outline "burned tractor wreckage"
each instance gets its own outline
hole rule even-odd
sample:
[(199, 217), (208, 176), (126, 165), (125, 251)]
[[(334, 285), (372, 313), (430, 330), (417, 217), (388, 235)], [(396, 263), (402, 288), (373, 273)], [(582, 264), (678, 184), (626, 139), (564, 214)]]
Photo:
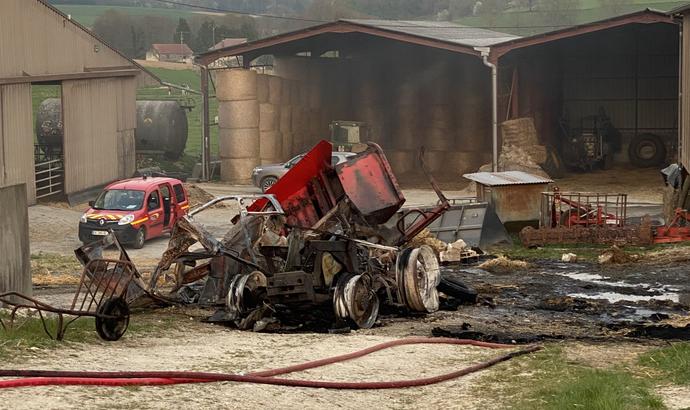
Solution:
[[(280, 326), (302, 326), (301, 317), (316, 317), (332, 329), (369, 328), (375, 324), (382, 303), (412, 312), (433, 312), (439, 309), (438, 285), (441, 281), (439, 263), (435, 253), (428, 245), (417, 248), (406, 247), (407, 243), (448, 209), (450, 205), (427, 172), (431, 183), (439, 197), (439, 204), (431, 210), (411, 210), (399, 212), (405, 200), (381, 147), (372, 143), (362, 152), (336, 167), (331, 166), (332, 145), (322, 140), (264, 195), (246, 195), (219, 197), (193, 210), (175, 226), (168, 247), (150, 278), (148, 289), (127, 294), (129, 306), (143, 306), (154, 300), (219, 308), (209, 321), (232, 323), (241, 329), (259, 331)], [(241, 208), (232, 226), (221, 241), (215, 238), (194, 220), (194, 216), (220, 203), (233, 201)], [(162, 290), (168, 278), (174, 282), (174, 288)], [(423, 154), (420, 150), (420, 162), (424, 170)]]

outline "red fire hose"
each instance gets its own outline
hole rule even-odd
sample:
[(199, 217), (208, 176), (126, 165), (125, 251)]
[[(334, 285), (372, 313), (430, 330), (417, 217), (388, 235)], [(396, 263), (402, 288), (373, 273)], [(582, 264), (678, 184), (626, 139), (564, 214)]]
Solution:
[(358, 358), (382, 350), (396, 346), (415, 344), (437, 344), (468, 345), (496, 349), (514, 348), (512, 345), (489, 343), (470, 340), (443, 338), (425, 338), (419, 337), (387, 342), (347, 354), (287, 367), (252, 373), (246, 375), (232, 374), (176, 371), (100, 372), (76, 371), (12, 370), (0, 370), (0, 377), (21, 377), (17, 379), (0, 381), (0, 388), (7, 388), (54, 385), (131, 386), (142, 386), (203, 383), (226, 381), (299, 387), (336, 389), (386, 389), (416, 387), (434, 384), (463, 376), (484, 369), (513, 358), (540, 350), (541, 346), (530, 346), (460, 370), (437, 376), (419, 379), (381, 382), (336, 382), (275, 378), (274, 376), (302, 371)]

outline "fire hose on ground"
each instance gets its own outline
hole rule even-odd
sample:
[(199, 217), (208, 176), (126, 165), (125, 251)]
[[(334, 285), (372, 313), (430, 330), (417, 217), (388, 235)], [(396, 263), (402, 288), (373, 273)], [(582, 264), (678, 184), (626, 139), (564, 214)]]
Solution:
[(132, 371), (116, 372), (21, 370), (0, 370), (0, 377), (17, 377), (11, 380), (0, 380), (0, 388), (9, 388), (39, 386), (108, 386), (112, 387), (133, 386), (152, 386), (220, 382), (231, 382), (264, 384), (295, 387), (360, 390), (408, 388), (431, 385), (457, 378), (488, 368), (516, 357), (541, 350), (540, 346), (532, 345), (456, 371), (432, 377), (408, 380), (360, 382), (323, 381), (276, 378), (275, 376), (293, 373), (359, 358), (375, 352), (397, 346), (417, 344), (435, 344), (466, 345), (494, 349), (508, 349), (516, 346), (461, 339), (415, 337), (383, 343), (359, 351), (291, 366), (246, 374), (236, 374), (176, 371)]

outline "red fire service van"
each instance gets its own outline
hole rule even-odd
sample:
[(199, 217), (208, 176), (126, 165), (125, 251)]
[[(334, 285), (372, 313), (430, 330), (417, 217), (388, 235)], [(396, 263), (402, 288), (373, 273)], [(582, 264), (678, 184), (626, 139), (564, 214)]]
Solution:
[(119, 241), (138, 249), (143, 247), (146, 240), (160, 236), (171, 231), (176, 221), (186, 215), (189, 208), (188, 194), (179, 179), (163, 177), (139, 177), (112, 183), (105, 188), (95, 201), (89, 202), (90, 208), (81, 216), (79, 226), (79, 239), (84, 243), (93, 242), (108, 234), (109, 230), (113, 230)]

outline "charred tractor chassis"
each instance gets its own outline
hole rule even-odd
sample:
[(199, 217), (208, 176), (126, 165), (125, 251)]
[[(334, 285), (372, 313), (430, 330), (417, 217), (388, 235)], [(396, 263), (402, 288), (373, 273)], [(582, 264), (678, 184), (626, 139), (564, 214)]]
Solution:
[[(168, 248), (151, 276), (147, 290), (130, 302), (134, 307), (164, 300), (173, 303), (191, 303), (218, 308), (209, 321), (232, 323), (240, 329), (264, 330), (279, 326), (302, 326), (304, 317), (316, 318), (334, 329), (353, 327), (370, 328), (376, 322), (380, 309), (385, 305), (401, 311), (433, 312), (439, 309), (439, 295), (436, 289), (441, 280), (438, 258), (430, 247), (409, 248), (406, 244), (448, 209), (449, 203), (428, 175), (440, 199), (437, 207), (430, 210), (417, 210), (415, 223), (398, 223), (405, 215), (398, 212), (405, 201), (382, 149), (374, 144), (346, 162), (334, 167), (330, 164), (332, 145), (323, 140), (265, 194), (221, 197), (193, 210), (175, 226)], [(223, 202), (233, 202), (239, 210), (230, 229), (222, 239), (217, 239), (193, 219), (196, 215)], [(419, 160), (425, 170), (422, 150)]]

